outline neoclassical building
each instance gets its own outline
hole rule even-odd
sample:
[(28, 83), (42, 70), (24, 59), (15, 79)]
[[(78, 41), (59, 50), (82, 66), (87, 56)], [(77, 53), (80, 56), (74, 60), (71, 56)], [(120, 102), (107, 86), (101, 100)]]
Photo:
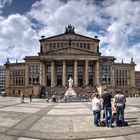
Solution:
[(100, 54), (99, 47), (99, 43), (100, 41), (96, 35), (94, 38), (82, 35), (75, 33), (74, 28), (70, 25), (66, 28), (64, 33), (46, 38), (43, 35), (40, 41), (40, 51), (37, 56), (24, 56), (25, 63), (10, 63), (9, 61), (5, 64), (6, 68), (6, 93), (12, 96), (17, 96), (21, 90), (26, 94), (33, 92), (35, 96), (41, 94), (43, 89), (46, 93), (46, 91), (51, 92), (56, 92), (61, 91), (65, 92), (65, 87), (67, 87), (69, 77), (72, 77), (74, 81), (74, 87), (73, 87), (78, 94), (84, 94), (81, 92), (90, 92), (103, 84), (106, 85), (109, 90), (114, 94), (115, 89), (119, 88), (127, 95), (131, 95), (135, 94), (135, 64), (132, 57), (130, 63), (115, 63), (115, 58), (112, 56), (104, 56)]

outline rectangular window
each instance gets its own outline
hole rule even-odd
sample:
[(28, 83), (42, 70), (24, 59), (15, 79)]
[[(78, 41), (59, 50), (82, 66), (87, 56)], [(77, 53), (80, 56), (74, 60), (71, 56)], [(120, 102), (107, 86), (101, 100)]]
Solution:
[(127, 86), (128, 85), (127, 78), (125, 78), (125, 86)]
[(111, 77), (112, 76), (108, 75), (108, 80), (107, 78), (108, 84), (111, 84)]
[(103, 66), (100, 66), (99, 69), (100, 69), (100, 73), (103, 73)]
[(73, 67), (71, 66), (67, 66), (67, 72), (69, 73), (73, 73)]
[(76, 46), (79, 47), (79, 43), (76, 43)]
[(29, 65), (29, 74), (36, 74), (40, 72), (40, 68), (38, 64), (34, 64), (36, 65)]
[(53, 43), (53, 49), (56, 49), (56, 43)]
[(84, 43), (84, 49), (88, 48), (86, 47), (86, 43)]
[(78, 66), (78, 73), (83, 73), (83, 66)]
[(91, 73), (93, 73), (94, 72), (93, 67), (94, 66), (89, 66), (88, 68), (88, 72)]
[(63, 43), (61, 43), (61, 47), (63, 47)]
[(90, 44), (88, 42), (87, 44), (87, 48), (89, 51), (90, 47)]
[(53, 49), (52, 44), (51, 42), (49, 45), (49, 49), (52, 50)]
[(125, 70), (125, 71), (125, 75), (127, 78), (128, 74), (127, 70)]
[(57, 73), (62, 73), (62, 66), (57, 66)]
[(51, 66), (48, 66), (47, 69), (47, 73), (51, 73)]

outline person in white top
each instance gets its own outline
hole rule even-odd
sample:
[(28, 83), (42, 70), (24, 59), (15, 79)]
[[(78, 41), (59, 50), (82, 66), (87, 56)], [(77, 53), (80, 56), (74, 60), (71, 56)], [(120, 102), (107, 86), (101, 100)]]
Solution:
[(102, 103), (100, 99), (99, 98), (99, 93), (95, 92), (94, 94), (94, 98), (92, 100), (92, 108), (94, 120), (94, 124), (95, 126), (99, 126), (100, 120), (100, 116)]

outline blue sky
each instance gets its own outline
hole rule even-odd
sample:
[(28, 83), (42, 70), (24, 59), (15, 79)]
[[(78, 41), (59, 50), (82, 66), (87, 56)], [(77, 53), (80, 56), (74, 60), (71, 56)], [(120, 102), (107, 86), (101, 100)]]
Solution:
[(100, 52), (104, 55), (113, 56), (117, 58), (116, 62), (121, 62), (123, 58), (125, 63), (130, 63), (131, 57), (134, 57), (134, 60), (137, 65), (135, 70), (140, 70), (140, 19), (140, 0), (0, 0), (0, 30), (1, 28), (0, 37), (0, 64), (5, 63), (7, 57), (9, 57), (11, 62), (15, 62), (16, 60), (23, 61), (24, 56), (32, 55), (36, 55), (39, 51), (39, 42), (40, 36), (45, 35), (46, 37), (58, 34), (63, 33), (65, 28), (68, 24), (72, 24), (75, 28), (76, 33), (84, 35), (91, 37), (98, 36), (100, 40)]

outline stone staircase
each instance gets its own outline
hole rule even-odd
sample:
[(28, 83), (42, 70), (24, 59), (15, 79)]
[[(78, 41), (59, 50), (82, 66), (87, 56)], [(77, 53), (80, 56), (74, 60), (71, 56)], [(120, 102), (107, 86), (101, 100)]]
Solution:
[[(44, 87), (44, 88), (41, 92), (40, 98), (46, 98), (46, 95), (48, 99), (51, 99), (53, 94), (55, 94), (58, 100), (64, 99), (63, 98), (66, 92), (67, 88), (59, 86), (57, 87)], [(96, 87), (93, 87), (89, 86), (87, 87), (75, 87), (73, 88), (77, 95), (77, 99), (80, 100), (86, 100), (91, 99), (92, 91), (95, 91), (96, 89)]]

